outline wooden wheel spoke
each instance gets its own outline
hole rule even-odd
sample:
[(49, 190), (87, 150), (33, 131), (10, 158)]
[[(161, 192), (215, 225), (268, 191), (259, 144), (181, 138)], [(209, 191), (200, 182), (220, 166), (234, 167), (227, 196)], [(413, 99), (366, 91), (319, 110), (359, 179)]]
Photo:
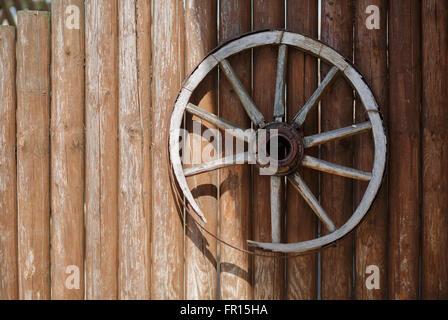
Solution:
[(362, 171), (347, 167), (335, 164), (319, 159), (309, 156), (305, 156), (301, 164), (305, 167), (332, 174), (345, 177), (363, 181), (369, 181), (373, 178), (371, 173)]
[(368, 131), (372, 129), (372, 126), (370, 122), (366, 122), (358, 124), (347, 127), (310, 136), (304, 138), (304, 147), (309, 148), (317, 146), (321, 144), (350, 137), (354, 135)]
[(219, 159), (209, 162), (196, 166), (187, 168), (184, 169), (184, 177), (188, 177), (207, 172), (234, 165), (248, 163), (250, 154), (246, 152)]
[(216, 115), (206, 111), (198, 107), (193, 104), (189, 103), (186, 108), (186, 111), (193, 115), (194, 115), (209, 123), (214, 125), (218, 128), (226, 131), (226, 132), (239, 139), (248, 142), (250, 139), (250, 135), (246, 134), (244, 130), (240, 127), (226, 120), (221, 118)]
[(277, 176), (272, 176), (270, 180), (270, 192), (271, 214), (271, 234), (273, 243), (281, 243), (281, 227), (282, 193), (283, 195), (282, 188), (282, 178)]
[(285, 79), (286, 75), (287, 55), (288, 50), (286, 45), (280, 45), (278, 55), (277, 70), (275, 92), (274, 115), (274, 119), (282, 119), (285, 114)]
[(332, 220), (328, 216), (325, 211), (321, 206), (319, 202), (315, 197), (311, 191), (303, 180), (297, 172), (292, 174), (287, 177), (290, 181), (300, 193), (304, 199), (315, 213), (316, 215), (330, 232), (335, 232), (336, 228)]
[(233, 69), (228, 61), (224, 59), (220, 63), (221, 68), (223, 72), (226, 76), (239, 98), (247, 114), (253, 123), (259, 127), (263, 126), (265, 122), (264, 118), (262, 114), (256, 106), (253, 100), (247, 92), (240, 80)]
[(332, 67), (325, 78), (317, 89), (306, 103), (301, 109), (295, 116), (291, 124), (292, 125), (297, 128), (303, 125), (309, 112), (313, 110), (317, 106), (319, 102), (322, 98), (325, 93), (329, 90), (336, 79), (339, 73), (339, 69), (336, 67)]

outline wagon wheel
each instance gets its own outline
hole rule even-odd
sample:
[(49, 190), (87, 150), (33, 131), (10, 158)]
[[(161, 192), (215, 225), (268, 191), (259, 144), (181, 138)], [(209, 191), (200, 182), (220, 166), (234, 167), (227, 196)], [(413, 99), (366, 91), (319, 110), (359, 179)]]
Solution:
[[(262, 243), (248, 240), (249, 246), (268, 251), (288, 253), (302, 253), (315, 250), (328, 245), (343, 237), (351, 231), (360, 223), (372, 204), (381, 184), (386, 162), (386, 138), (378, 106), (371, 91), (355, 68), (334, 50), (318, 41), (298, 34), (282, 31), (265, 31), (247, 35), (226, 44), (205, 58), (185, 82), (177, 99), (171, 119), (169, 143), (170, 159), (174, 174), (183, 195), (195, 213), (205, 222), (205, 217), (194, 199), (186, 181), (186, 177), (230, 166), (248, 159), (247, 152), (184, 169), (181, 163), (179, 133), (185, 111), (202, 119), (223, 130), (232, 129), (237, 139), (248, 139), (237, 126), (190, 103), (192, 93), (209, 72), (218, 66), (229, 81), (239, 98), (244, 109), (257, 130), (257, 134), (263, 129), (281, 139), (283, 144), (287, 144), (286, 154), (271, 161), (277, 161), (276, 170), (271, 173), (271, 207), (272, 243)], [(242, 51), (265, 45), (275, 45), (279, 47), (276, 84), (275, 88), (274, 123), (266, 123), (264, 118), (236, 75), (227, 58)], [(309, 112), (315, 109), (322, 97), (338, 76), (344, 76), (357, 93), (370, 121), (310, 136), (303, 137), (301, 130)], [(296, 169), (301, 166), (344, 177), (369, 182), (363, 198), (350, 218), (340, 228), (336, 226), (307, 186)], [(285, 112), (284, 93), (288, 46), (295, 48), (329, 63), (332, 67), (320, 85), (312, 96), (289, 123), (282, 122)], [(281, 235), (280, 210), (280, 189), (281, 180), (285, 175), (330, 233), (326, 235), (312, 240), (295, 243), (280, 243)], [(372, 172), (365, 172), (324, 161), (304, 154), (305, 149), (359, 134), (367, 131), (372, 131), (374, 143), (374, 160)], [(263, 165), (257, 160), (258, 167)]]

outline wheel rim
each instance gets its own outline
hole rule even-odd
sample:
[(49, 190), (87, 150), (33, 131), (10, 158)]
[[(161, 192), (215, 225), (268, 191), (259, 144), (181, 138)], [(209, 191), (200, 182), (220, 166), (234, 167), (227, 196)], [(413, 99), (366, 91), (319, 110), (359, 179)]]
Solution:
[[(287, 47), (292, 47), (323, 60), (333, 66), (315, 93), (289, 124), (297, 129), (303, 125), (310, 110), (316, 107), (321, 98), (337, 76), (343, 75), (357, 93), (369, 119), (367, 122), (303, 138), (303, 146), (307, 148), (367, 131), (372, 130), (374, 145), (374, 159), (372, 172), (369, 173), (328, 163), (305, 155), (300, 163), (306, 167), (364, 181), (370, 181), (361, 201), (353, 214), (340, 228), (336, 228), (297, 172), (290, 173), (287, 178), (296, 188), (324, 225), (332, 233), (315, 239), (294, 243), (280, 243), (280, 224), (272, 212), (272, 243), (264, 243), (247, 240), (249, 246), (273, 252), (302, 253), (315, 250), (328, 245), (342, 238), (354, 229), (362, 220), (371, 206), (380, 187), (385, 169), (387, 145), (386, 137), (378, 106), (371, 91), (358, 71), (339, 54), (331, 48), (318, 41), (299, 34), (282, 31), (265, 31), (246, 35), (224, 45), (205, 58), (186, 80), (176, 101), (170, 124), (169, 150), (172, 169), (180, 189), (193, 210), (206, 223), (205, 217), (189, 189), (181, 160), (179, 135), (183, 117), (186, 111), (216, 125), (221, 129), (234, 128), (231, 123), (202, 111), (189, 103), (191, 95), (208, 73), (219, 66), (236, 91), (245, 110), (252, 122), (260, 129), (266, 126), (264, 118), (247, 93), (241, 88), (227, 58), (242, 51), (265, 45), (278, 45), (279, 49), (274, 114), (277, 122), (282, 122), (281, 115), (284, 108), (284, 101), (280, 93), (284, 85)], [(237, 155), (231, 159), (221, 159), (205, 166), (188, 170), (187, 175), (208, 171), (234, 164), (237, 158), (248, 155)], [(271, 210), (277, 214), (279, 208), (278, 199), (271, 193)], [(279, 183), (277, 176), (273, 176), (270, 181), (273, 188)], [(248, 137), (236, 137), (244, 140)]]

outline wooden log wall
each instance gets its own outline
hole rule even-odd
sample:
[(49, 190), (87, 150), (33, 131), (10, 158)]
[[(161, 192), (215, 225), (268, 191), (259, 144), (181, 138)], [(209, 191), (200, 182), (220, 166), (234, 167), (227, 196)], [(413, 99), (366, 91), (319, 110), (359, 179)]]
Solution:
[(119, 96), (118, 100), (119, 146), (119, 171), (118, 218), (119, 229), (118, 240), (118, 250), (119, 258), (118, 277), (119, 299), (150, 299), (150, 293), (150, 246), (150, 230), (151, 224), (150, 203), (150, 132), (151, 128), (150, 113), (151, 100), (150, 79), (150, 8), (148, 1), (136, 0), (118, 0), (119, 19), (118, 26), (119, 51), (118, 62)]
[[(192, 220), (190, 216), (187, 216), (185, 251), (186, 262), (185, 281), (186, 299), (217, 299), (218, 281), (217, 276), (218, 262), (217, 255), (218, 243), (214, 238), (200, 230)], [(217, 2), (205, 0), (187, 0), (185, 6), (185, 54), (186, 74), (190, 74), (208, 53), (217, 46), (217, 25), (216, 21), (217, 9)], [(194, 192), (195, 197), (206, 214), (207, 223), (205, 227), (216, 235), (218, 230), (218, 172), (211, 172), (189, 178), (189, 186)], [(217, 91), (218, 75), (216, 71), (207, 77), (197, 90), (192, 102), (203, 109), (215, 114), (218, 114), (218, 98)], [(188, 118), (187, 129), (193, 129), (193, 120), (202, 125), (202, 132), (209, 130), (217, 130), (209, 124), (202, 123), (198, 117)], [(210, 147), (211, 143), (193, 135), (191, 139), (193, 146), (196, 140), (205, 148)]]
[(15, 38), (16, 36), (14, 27), (8, 26), (2, 26), (0, 29), (0, 68), (1, 72), (0, 79), (0, 180), (0, 252), (1, 259), (0, 268), (0, 299), (18, 299), (18, 267), (17, 242), (18, 238), (17, 219), (17, 190), (16, 151), (16, 96), (15, 75), (16, 71), (15, 54)]
[[(75, 275), (74, 273), (84, 274), (84, 189), (85, 182), (84, 161), (84, 63), (85, 54), (84, 23), (84, 11), (80, 0), (72, 1), (61, 1), (53, 3), (52, 26), (52, 84), (51, 117), (51, 204), (52, 211), (51, 238), (52, 249), (51, 254), (51, 278), (52, 296), (56, 299), (84, 299), (84, 277), (79, 277), (79, 284), (71, 283), (75, 287), (66, 286), (67, 273)], [(69, 6), (76, 6), (82, 9), (79, 16), (80, 22), (79, 29), (66, 29), (65, 9)]]
[(185, 279), (183, 222), (185, 218), (182, 212), (176, 206), (169, 182), (168, 167), (167, 138), (172, 107), (180, 88), (185, 75), (185, 67), (184, 18), (182, 1), (152, 1), (151, 29), (152, 43), (152, 103), (151, 112), (152, 126), (151, 159), (152, 163), (151, 186), (152, 217), (151, 222), (151, 293), (153, 299), (184, 299), (184, 283)]
[[(353, 292), (353, 273), (348, 271), (353, 269), (353, 239), (351, 234), (337, 243), (332, 247), (322, 251), (322, 278), (321, 289), (322, 299), (351, 299)], [(349, 60), (353, 61), (353, 37), (352, 37), (354, 2), (350, 0), (343, 0), (339, 1), (322, 1), (322, 41), (332, 47)], [(353, 93), (349, 85), (340, 77), (322, 100), (321, 113), (321, 125), (322, 131), (327, 131), (345, 127), (351, 125), (353, 121)], [(332, 210), (332, 218), (337, 227), (341, 227), (353, 213), (353, 180), (323, 173), (321, 177), (320, 187), (321, 191), (321, 202), (323, 207)], [(353, 151), (352, 138), (326, 144), (321, 147), (321, 157), (326, 161), (350, 167), (353, 161)], [(330, 69), (323, 63), (321, 67), (323, 78)], [(323, 226), (322, 233), (329, 234)]]
[(103, 0), (94, 0), (85, 3), (86, 22), (85, 73), (86, 80), (85, 91), (85, 168), (86, 172), (85, 193), (85, 210), (86, 246), (85, 250), (86, 272), (86, 299), (114, 299), (118, 298), (118, 220), (118, 46), (118, 20), (117, 1)]
[[(444, 0), (357, 0), (256, 0), (169, 0), (52, 0), (51, 12), (19, 11), (16, 26), (0, 26), (0, 299), (448, 299), (448, 130), (448, 95), (448, 6)], [(329, 247), (301, 257), (265, 258), (236, 251), (204, 232), (175, 200), (168, 173), (167, 138), (171, 110), (184, 79), (208, 53), (218, 45), (248, 32), (265, 29), (284, 29), (318, 39), (337, 50), (360, 71), (377, 99), (388, 136), (388, 163), (385, 178), (371, 210), (355, 232)], [(258, 169), (243, 164), (188, 178), (188, 183), (208, 220), (203, 226), (227, 242), (247, 250), (246, 240), (271, 241), (269, 177), (259, 175)], [(278, 47), (264, 47), (246, 51), (227, 59), (268, 122), (274, 120), (274, 102)], [(306, 136), (362, 122), (367, 118), (358, 98), (341, 75), (322, 99), (321, 105), (310, 113), (304, 128)], [(358, 206), (367, 184), (306, 169), (302, 171), (303, 178), (337, 226), (341, 226)], [(330, 69), (326, 63), (289, 47), (287, 54), (285, 117), (291, 120), (318, 87)], [(252, 125), (226, 76), (218, 68), (204, 79), (192, 97), (191, 102), (246, 129)], [(290, 183), (282, 180), (284, 203), (282, 214), (283, 242), (307, 241), (328, 232)], [(369, 172), (373, 157), (371, 135), (365, 134), (307, 150), (308, 155)], [(191, 135), (190, 141), (210, 150), (211, 140)], [(184, 126), (191, 130), (200, 118), (186, 116)], [(223, 135), (215, 154), (221, 156), (228, 142)], [(200, 122), (202, 132), (214, 127), (204, 121)]]
[(448, 129), (446, 125), (448, 121), (448, 115), (446, 102), (448, 98), (448, 58), (446, 53), (448, 49), (448, 5), (447, 1), (425, 0), (422, 4), (421, 12), (422, 20), (422, 112), (421, 117), (422, 129), (422, 172), (422, 206), (421, 210), (422, 222), (421, 232), (422, 236), (421, 267), (421, 299), (448, 299), (448, 253), (446, 249), (448, 245), (448, 217), (446, 213), (448, 209), (448, 162), (446, 158), (448, 151)]
[[(368, 216), (355, 233), (355, 290), (353, 294), (356, 299), (387, 299), (387, 242), (388, 200), (387, 196), (388, 184), (384, 183)], [(381, 108), (383, 118), (387, 124), (389, 88), (388, 81), (387, 58), (387, 33), (381, 31), (387, 28), (387, 1), (363, 1), (356, 1), (355, 14), (354, 61), (370, 86)], [(354, 139), (354, 159), (355, 167), (365, 171), (371, 171), (373, 155), (372, 140), (369, 135), (363, 135)], [(379, 290), (370, 290), (365, 286), (366, 269), (373, 265), (377, 266), (382, 276), (379, 280)], [(366, 9), (371, 5), (375, 5), (380, 9), (379, 24), (380, 29), (369, 30), (366, 26)], [(358, 205), (365, 191), (367, 184), (362, 182), (354, 182), (354, 206)], [(358, 99), (356, 99), (355, 122), (362, 122), (366, 120), (366, 116)]]
[(16, 116), (17, 130), (16, 134), (17, 152), (17, 211), (18, 231), (17, 235), (18, 247), (18, 283), (20, 299), (50, 299), (50, 293), (50, 15), (46, 12), (29, 12), (21, 11), (18, 16), (17, 43), (17, 112)]
[[(265, 46), (253, 50), (253, 95), (255, 103), (263, 114), (267, 122), (275, 122), (274, 111), (275, 92), (274, 88), (277, 71), (277, 57), (280, 50), (276, 47), (271, 47)], [(284, 294), (284, 263), (283, 259), (271, 259), (263, 257), (254, 257), (253, 272), (253, 279), (254, 299), (282, 299)], [(271, 227), (270, 176), (260, 175), (257, 169), (255, 168), (252, 182), (253, 184), (252, 190), (253, 194), (252, 238), (256, 241), (267, 242), (272, 242), (271, 231)], [(285, 20), (285, 13), (284, 3), (270, 0), (262, 0), (253, 2), (253, 30), (274, 29), (280, 29), (284, 28)]]
[[(388, 269), (389, 297), (397, 299), (417, 299), (419, 295), (419, 262), (420, 242), (419, 244), (421, 189), (421, 149), (420, 140), (421, 128), (420, 123), (421, 91), (422, 87), (421, 78), (421, 46), (420, 1), (407, 0), (405, 1), (390, 1), (389, 37), (390, 41), (389, 48), (390, 61), (389, 74), (390, 86), (389, 109), (389, 170), (391, 174), (389, 178), (389, 264)], [(409, 54), (403, 55), (404, 51)]]
[[(247, 239), (252, 237), (251, 222), (251, 208), (253, 199), (250, 194), (252, 171), (246, 166), (241, 165), (220, 170), (220, 193), (219, 197), (220, 207), (220, 227), (219, 234), (223, 240), (230, 241), (235, 245), (245, 248)], [(252, 274), (252, 257), (220, 244), (220, 299), (253, 299)], [(224, 43), (247, 32), (251, 31), (251, 0), (238, 1), (232, 0), (223, 0), (219, 2), (220, 8), (219, 23), (220, 21), (219, 38), (220, 43)], [(219, 108), (220, 116), (244, 128), (250, 128), (250, 122), (239, 100), (233, 92), (230, 84), (224, 76), (220, 75), (220, 81)], [(247, 91), (251, 93), (251, 52), (245, 52), (234, 57), (229, 60)], [(234, 106), (238, 106), (235, 110)]]
[[(288, 49), (287, 98), (287, 117), (290, 121), (312, 95), (317, 88), (318, 82), (318, 64), (317, 60), (303, 53), (293, 49)], [(285, 298), (293, 300), (300, 299), (312, 300), (318, 298), (318, 258), (316, 254), (312, 254), (287, 260), (286, 265)], [(297, 190), (287, 182), (286, 225), (286, 238), (288, 242), (298, 242), (315, 238), (318, 234), (318, 223), (314, 213), (308, 205), (301, 197), (297, 197)], [(302, 34), (314, 38), (318, 38), (319, 25), (318, 12), (318, 1), (297, 1), (291, 0), (286, 3), (287, 14), (286, 19), (286, 30)], [(319, 174), (309, 169), (303, 169), (302, 173), (305, 181), (315, 195), (319, 195)], [(314, 110), (309, 116), (304, 128), (305, 135), (317, 134), (319, 127), (318, 110)], [(309, 154), (318, 158), (318, 151), (316, 147)], [(299, 15), (305, 18), (297, 19)]]

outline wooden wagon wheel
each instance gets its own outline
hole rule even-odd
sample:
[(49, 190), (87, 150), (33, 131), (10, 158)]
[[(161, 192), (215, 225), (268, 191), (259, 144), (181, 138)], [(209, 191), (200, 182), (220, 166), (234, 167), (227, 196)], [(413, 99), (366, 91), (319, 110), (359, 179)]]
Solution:
[[(239, 98), (247, 114), (257, 129), (270, 130), (274, 128), (277, 135), (289, 145), (286, 156), (278, 159), (278, 169), (271, 176), (271, 203), (272, 243), (262, 243), (248, 240), (249, 246), (273, 252), (294, 253), (302, 253), (312, 251), (328, 245), (345, 236), (359, 224), (370, 208), (381, 185), (385, 167), (387, 142), (378, 106), (371, 91), (355, 68), (334, 50), (318, 41), (301, 35), (284, 31), (265, 31), (250, 34), (230, 42), (219, 48), (204, 59), (185, 82), (176, 101), (170, 124), (169, 150), (172, 169), (181, 191), (195, 213), (205, 222), (204, 215), (195, 200), (186, 182), (186, 177), (233, 165), (246, 158), (247, 154), (238, 154), (229, 158), (225, 158), (184, 169), (181, 162), (179, 134), (185, 111), (206, 121), (223, 130), (232, 129), (240, 133), (237, 126), (190, 103), (192, 93), (209, 72), (218, 66), (229, 81)], [(274, 123), (266, 123), (264, 118), (236, 75), (227, 58), (242, 51), (265, 45), (275, 45), (279, 47), (277, 76), (275, 88)], [(357, 93), (370, 121), (311, 136), (302, 137), (301, 130), (309, 112), (315, 108), (324, 94), (339, 75), (343, 75)], [(336, 175), (369, 182), (363, 198), (350, 218), (340, 227), (336, 226), (307, 186), (297, 170), (297, 165)], [(289, 124), (282, 121), (285, 113), (284, 93), (288, 46), (295, 48), (329, 63), (332, 67), (318, 88)], [(280, 189), (281, 179), (285, 174), (330, 233), (318, 238), (296, 243), (280, 243), (281, 236)], [(374, 143), (374, 160), (372, 172), (366, 172), (338, 165), (305, 155), (303, 150), (329, 142), (349, 137), (367, 131), (372, 131)], [(247, 139), (246, 135), (235, 138)]]

